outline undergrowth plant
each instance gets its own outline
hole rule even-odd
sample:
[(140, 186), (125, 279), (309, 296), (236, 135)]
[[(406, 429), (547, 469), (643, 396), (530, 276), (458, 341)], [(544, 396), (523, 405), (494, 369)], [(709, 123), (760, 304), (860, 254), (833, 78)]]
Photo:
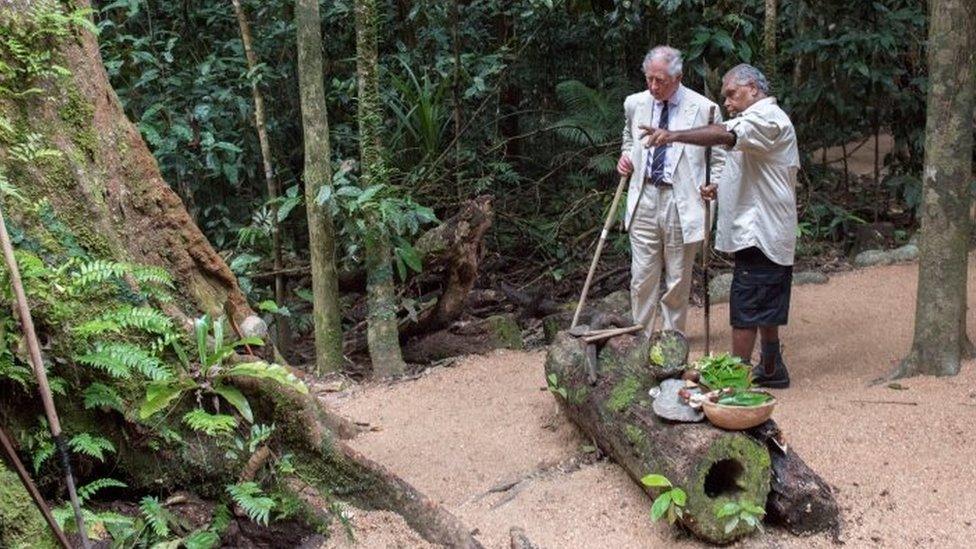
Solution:
[(661, 493), (657, 496), (652, 505), (651, 512), (651, 517), (654, 522), (667, 515), (668, 522), (672, 524), (678, 519), (683, 517), (683, 509), (687, 500), (687, 494), (683, 489), (674, 486), (669, 479), (662, 475), (656, 474), (650, 474), (641, 478), (641, 483), (646, 486), (654, 488), (662, 488)]

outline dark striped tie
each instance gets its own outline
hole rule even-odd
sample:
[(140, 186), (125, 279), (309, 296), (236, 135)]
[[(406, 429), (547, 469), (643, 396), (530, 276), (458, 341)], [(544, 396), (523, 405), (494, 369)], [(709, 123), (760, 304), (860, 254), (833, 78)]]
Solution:
[[(651, 183), (656, 186), (661, 185), (664, 181), (664, 171), (666, 150), (670, 145), (662, 145), (654, 148), (650, 174)], [(669, 120), (669, 106), (667, 101), (664, 101), (662, 107), (661, 115), (660, 115), (657, 127), (663, 129), (667, 129)]]

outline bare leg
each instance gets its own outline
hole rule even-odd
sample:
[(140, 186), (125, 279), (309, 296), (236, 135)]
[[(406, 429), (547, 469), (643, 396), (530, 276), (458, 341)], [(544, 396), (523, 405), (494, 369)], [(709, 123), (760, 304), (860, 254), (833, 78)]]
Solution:
[(747, 362), (751, 362), (751, 359), (757, 334), (757, 328), (753, 327), (747, 328), (733, 328), (732, 333), (732, 351), (733, 355), (738, 357)]

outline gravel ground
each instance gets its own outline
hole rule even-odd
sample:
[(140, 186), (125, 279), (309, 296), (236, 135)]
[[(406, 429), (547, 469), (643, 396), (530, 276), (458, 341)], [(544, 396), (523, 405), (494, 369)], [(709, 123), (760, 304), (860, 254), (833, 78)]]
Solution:
[[(783, 331), (784, 353), (793, 377), (793, 388), (776, 392), (780, 400), (775, 416), (796, 451), (835, 488), (845, 521), (839, 540), (851, 547), (973, 547), (976, 533), (976, 362), (966, 362), (960, 375), (952, 378), (914, 378), (901, 381), (898, 389), (870, 382), (886, 374), (907, 352), (911, 342), (917, 265), (898, 265), (837, 274), (827, 285), (795, 287), (790, 326)], [(669, 526), (649, 522), (650, 501), (617, 465), (587, 458), (587, 443), (558, 411), (543, 379), (544, 352), (504, 352), (465, 358), (453, 367), (433, 369), (419, 379), (393, 384), (368, 385), (330, 396), (331, 404), (350, 419), (369, 423), (376, 430), (360, 435), (352, 444), (443, 504), (476, 531), (487, 548), (508, 547), (510, 527), (522, 527), (533, 542), (547, 548), (696, 547), (700, 545)], [(393, 514), (356, 512), (353, 521), (360, 547), (422, 547), (421, 539)], [(746, 547), (827, 547), (835, 544), (828, 535), (798, 538), (773, 528), (737, 544)], [(724, 305), (713, 307), (713, 349), (729, 348), (728, 308)], [(689, 331), (694, 356), (702, 347), (701, 310), (692, 310)], [(970, 270), (970, 298), (976, 293), (976, 271)], [(969, 326), (976, 326), (976, 314), (970, 311)], [(490, 489), (515, 484), (499, 493)]]

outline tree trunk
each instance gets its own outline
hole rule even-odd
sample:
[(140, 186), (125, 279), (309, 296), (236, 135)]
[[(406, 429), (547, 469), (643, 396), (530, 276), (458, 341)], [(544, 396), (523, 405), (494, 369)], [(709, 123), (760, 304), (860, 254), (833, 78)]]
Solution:
[[(204, 312), (218, 315), (225, 310), (237, 325), (253, 315), (231, 271), (193, 223), (179, 199), (161, 177), (155, 161), (135, 126), (127, 119), (109, 83), (94, 35), (71, 26), (63, 36), (34, 33), (42, 16), (47, 26), (58, 20), (62, 3), (15, 0), (0, 10), (0, 35), (28, 37), (22, 41), (36, 58), (53, 60), (71, 74), (58, 76), (52, 71), (40, 73), (4, 56), (10, 52), (0, 43), (0, 60), (17, 75), (0, 86), (0, 178), (24, 195), (24, 201), (4, 197), (4, 209), (21, 251), (31, 252), (30, 246), (43, 246), (44, 257), (57, 261), (69, 256), (153, 265), (167, 271), (174, 280), (173, 299), (165, 311), (183, 322)], [(272, 442), (279, 454), (292, 453), (295, 466), (321, 497), (337, 494), (367, 506), (396, 511), (429, 542), (456, 547), (478, 547), (469, 530), (446, 510), (380, 466), (355, 452), (339, 438), (355, 434), (350, 425), (325, 409), (318, 400), (266, 380), (246, 379), (234, 383), (247, 395), (256, 418), (278, 425)], [(127, 482), (132, 493), (187, 489), (209, 496), (222, 496), (226, 483), (236, 482), (238, 475), (215, 438), (203, 435), (163, 441), (156, 431), (161, 425), (134, 421), (136, 411), (129, 406), (141, 387), (126, 395), (125, 414), (106, 408), (85, 408), (80, 384), (93, 374), (74, 359), (66, 326), (40, 321), (51, 375), (64, 380), (65, 392), (56, 402), (67, 435), (94, 429), (116, 447), (101, 470), (76, 466), (82, 484), (105, 473)], [(18, 434), (36, 430), (39, 411), (34, 390), (14, 389), (9, 378), (0, 375), (0, 421)], [(23, 160), (26, 142), (45, 151), (42, 158)], [(35, 319), (44, 319), (50, 311), (35, 310)], [(25, 277), (28, 293), (38, 280)], [(93, 315), (106, 303), (91, 303)], [(80, 0), (73, 4), (87, 9), (87, 2)]]
[(930, 5), (930, 21), (928, 55), (929, 75), (922, 202), (919, 269), (914, 338), (910, 352), (893, 374), (896, 378), (920, 374), (953, 375), (958, 374), (962, 359), (971, 354), (972, 346), (966, 334), (968, 244), (970, 233), (969, 207), (971, 199), (969, 185), (972, 178), (973, 135), (971, 114), (974, 106), (974, 50), (976, 46), (976, 18), (967, 0), (934, 0)]
[[(729, 533), (724, 532), (723, 520), (716, 518), (714, 510), (729, 501), (746, 500), (762, 507), (770, 490), (770, 455), (765, 447), (744, 434), (724, 432), (704, 424), (669, 424), (659, 419), (652, 410), (647, 391), (657, 383), (647, 368), (633, 369), (618, 357), (604, 351), (599, 358), (600, 372), (597, 384), (591, 387), (587, 382), (585, 343), (562, 331), (550, 348), (545, 367), (547, 378), (555, 380), (556, 390), (565, 389), (566, 397), (556, 397), (565, 413), (636, 481), (649, 474), (662, 474), (688, 494), (682, 524), (698, 537), (714, 543), (729, 543), (749, 532), (745, 523)], [(652, 489), (644, 487), (650, 496), (656, 495)]]
[(298, 68), (305, 147), (305, 199), (308, 223), (317, 373), (340, 370), (342, 366), (342, 336), (335, 248), (335, 235), (329, 204), (320, 204), (317, 198), (322, 187), (332, 187), (331, 152), (327, 108), (323, 83), (321, 25), (317, 0), (296, 0), (296, 20), (298, 47)]
[(778, 0), (765, 0), (764, 25), (764, 32), (763, 41), (766, 73), (770, 79), (774, 79), (776, 75), (777, 60), (776, 43), (776, 36), (778, 28), (777, 16), (778, 8)]
[[(385, 228), (380, 226), (381, 220), (374, 216), (366, 221), (370, 231), (366, 241), (366, 255), (368, 306), (368, 321), (367, 336), (374, 375), (381, 377), (401, 376), (405, 368), (398, 339), (397, 308), (391, 257), (391, 244)], [(378, 62), (377, 41), (378, 17), (375, 0), (356, 0), (355, 15), (357, 35), (358, 109), (359, 132), (362, 170), (361, 183), (364, 188), (389, 184), (389, 174), (383, 154), (381, 136), (382, 118), (378, 84)]]
[[(272, 165), (269, 139), (267, 135), (263, 98), (256, 80), (251, 79), (252, 95), (255, 107), (254, 117), (262, 156), (262, 165), (267, 189), (273, 247), (273, 269), (279, 272), (282, 268), (282, 246), (278, 218), (278, 190)], [(239, 0), (231, 0), (237, 17), (249, 72), (254, 71), (258, 63), (252, 47), (252, 40), (248, 22)], [(286, 318), (281, 315), (276, 315), (277, 344), (283, 349), (287, 348), (290, 338)], [(285, 278), (279, 275), (275, 277), (275, 300), (278, 306), (285, 307)]]

